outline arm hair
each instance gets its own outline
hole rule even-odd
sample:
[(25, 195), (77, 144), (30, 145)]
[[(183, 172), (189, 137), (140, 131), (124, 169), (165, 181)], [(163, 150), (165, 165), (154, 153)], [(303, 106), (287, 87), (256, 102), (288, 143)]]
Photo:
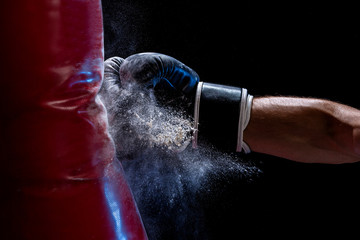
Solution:
[(335, 164), (356, 162), (360, 160), (360, 110), (341, 104), (326, 100), (309, 98), (287, 97), (262, 97), (260, 98), (254, 98), (250, 121), (244, 133), (244, 141), (249, 144), (252, 151), (268, 154), (281, 157), (300, 162), (315, 163), (326, 163)]

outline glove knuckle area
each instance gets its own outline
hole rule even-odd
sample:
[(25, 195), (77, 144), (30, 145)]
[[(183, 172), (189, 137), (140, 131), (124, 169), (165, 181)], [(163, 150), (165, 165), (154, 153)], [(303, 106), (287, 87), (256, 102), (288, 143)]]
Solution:
[(125, 59), (124, 63), (120, 66), (120, 79), (123, 81), (135, 81), (141, 83), (145, 83), (150, 81), (154, 78), (161, 77), (164, 69), (162, 58), (160, 54), (152, 53), (141, 53), (139, 54), (132, 55)]
[(104, 62), (104, 70), (105, 74), (118, 74), (119, 72), (120, 67), (124, 61), (124, 59), (120, 57), (112, 57), (108, 59)]

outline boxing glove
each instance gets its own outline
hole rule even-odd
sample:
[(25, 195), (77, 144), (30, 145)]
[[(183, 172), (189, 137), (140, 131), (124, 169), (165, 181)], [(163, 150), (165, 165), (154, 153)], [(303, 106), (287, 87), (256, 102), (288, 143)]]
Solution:
[(97, 94), (103, 78), (103, 36), (101, 4), (99, 0), (60, 0), (21, 0), (2, 2), (0, 18), (2, 32), (1, 81), (3, 92), (0, 96), (2, 115), (0, 122), (0, 141), (1, 159), (0, 166), (1, 190), (0, 211), (1, 239), (146, 239), (146, 234), (130, 190), (124, 177), (122, 166), (115, 158), (113, 141), (108, 132), (108, 125), (106, 111)]
[(196, 72), (179, 61), (167, 55), (156, 53), (141, 53), (130, 56), (124, 60), (116, 57), (108, 60), (109, 66), (115, 66), (111, 68), (112, 76), (122, 83), (133, 81), (143, 84), (146, 86), (155, 87), (159, 85), (163, 88), (170, 87), (184, 93), (189, 97), (194, 99), (194, 115), (193, 148), (197, 147), (199, 133), (205, 141), (225, 150), (250, 153), (250, 148), (243, 141), (243, 132), (247, 125), (250, 119), (252, 100), (252, 96), (248, 94), (247, 89), (203, 82), (199, 83), (199, 77)]
[(197, 83), (199, 82), (199, 77), (196, 72), (176, 59), (167, 55), (156, 53), (139, 53), (127, 57), (121, 65), (119, 69), (120, 78), (122, 82), (135, 81), (150, 87), (155, 87), (159, 84), (170, 87), (185, 94), (189, 94), (195, 91)]
[[(185, 94), (195, 102), (192, 105), (194, 109), (193, 143), (193, 147), (197, 148), (198, 139), (204, 139), (204, 142), (209, 142), (217, 147), (229, 151), (233, 151), (249, 153), (251, 151), (249, 146), (243, 140), (243, 132), (249, 122), (253, 97), (247, 93), (247, 89), (204, 82), (199, 82), (199, 77), (196, 72), (179, 61), (167, 55), (156, 53), (139, 53), (124, 59), (117, 57), (110, 58), (105, 63), (108, 67), (108, 86), (113, 86), (114, 81), (118, 87), (129, 82), (136, 82), (152, 88), (161, 85), (159, 88), (167, 88), (169, 87)], [(198, 138), (199, 134), (202, 137)]]

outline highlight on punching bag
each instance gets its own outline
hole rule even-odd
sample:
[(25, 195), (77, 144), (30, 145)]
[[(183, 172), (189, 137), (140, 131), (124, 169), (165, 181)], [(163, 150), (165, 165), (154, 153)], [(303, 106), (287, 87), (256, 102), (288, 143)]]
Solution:
[(124, 177), (122, 166), (115, 158), (113, 142), (108, 132), (107, 118), (105, 109), (97, 94), (101, 85), (103, 76), (103, 34), (101, 4), (100, 0), (20, 0), (18, 1), (2, 1), (0, 5), (1, 31), (2, 31), (1, 78), (2, 93), (1, 98), (0, 142), (1, 210), (1, 239), (147, 239), (146, 234), (130, 190)]

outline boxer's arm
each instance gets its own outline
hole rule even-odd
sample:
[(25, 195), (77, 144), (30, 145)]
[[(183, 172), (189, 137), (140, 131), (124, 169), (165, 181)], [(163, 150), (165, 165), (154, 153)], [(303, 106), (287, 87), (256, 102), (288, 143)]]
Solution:
[(300, 162), (317, 163), (346, 163), (355, 162), (360, 160), (360, 111), (351, 107), (325, 100), (289, 97), (263, 97), (254, 99), (250, 121), (244, 133), (244, 141), (248, 143), (252, 151), (259, 152), (281, 157)]

